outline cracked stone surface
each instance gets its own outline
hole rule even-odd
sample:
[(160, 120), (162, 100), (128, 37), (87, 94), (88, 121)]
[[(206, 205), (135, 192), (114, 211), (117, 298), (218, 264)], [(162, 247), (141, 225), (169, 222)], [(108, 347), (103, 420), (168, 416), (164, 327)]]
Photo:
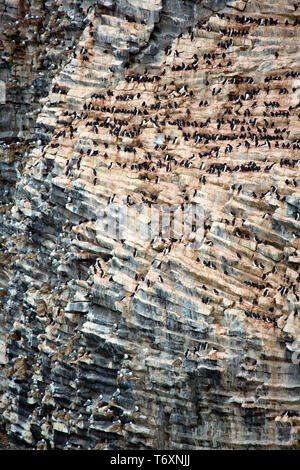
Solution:
[[(300, 449), (300, 333), (299, 326), (300, 292), (300, 182), (299, 171), (300, 123), (299, 10), (297, 0), (202, 0), (126, 0), (74, 1), (4, 0), (0, 6), (0, 77), (6, 88), (6, 101), (0, 109), (0, 448), (72, 449)], [(163, 206), (183, 208), (190, 204), (202, 206), (204, 221), (189, 233), (158, 234), (152, 239), (145, 239), (134, 230), (139, 220), (144, 228), (150, 224), (150, 209), (161, 216)], [(104, 232), (101, 224), (107, 222), (114, 203), (126, 207), (129, 228), (123, 238)]]

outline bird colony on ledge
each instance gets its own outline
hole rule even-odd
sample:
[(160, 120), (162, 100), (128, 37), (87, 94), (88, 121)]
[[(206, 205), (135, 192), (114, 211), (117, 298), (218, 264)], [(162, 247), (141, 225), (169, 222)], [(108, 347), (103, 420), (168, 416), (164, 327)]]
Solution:
[[(0, 109), (0, 448), (25, 449), (300, 449), (300, 98), (300, 5), (298, 0), (170, 0), (28, 1), (6, 0), (0, 4), (0, 79), (6, 84), (6, 101)], [(188, 205), (201, 206), (202, 218), (188, 233), (173, 230), (165, 236), (160, 230), (148, 239), (134, 230), (139, 219), (148, 228), (152, 212), (161, 216), (164, 207), (178, 208), (183, 212)], [(122, 238), (102, 231), (98, 223), (110, 223), (110, 214), (119, 206), (126, 208), (128, 230)]]

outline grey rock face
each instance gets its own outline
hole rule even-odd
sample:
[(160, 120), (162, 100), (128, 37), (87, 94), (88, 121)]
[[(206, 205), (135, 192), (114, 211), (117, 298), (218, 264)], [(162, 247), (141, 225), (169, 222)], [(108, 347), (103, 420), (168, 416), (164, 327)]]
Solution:
[[(0, 5), (0, 78), (6, 85), (6, 104), (0, 104), (0, 447), (48, 449), (299, 449), (299, 243), (300, 232), (298, 159), (299, 149), (299, 49), (289, 41), (300, 33), (295, 6), (282, 1), (260, 4), (250, 1), (108, 1), (32, 1), (29, 5), (9, 0)], [(163, 206), (180, 207), (191, 203), (201, 205), (204, 217), (199, 226), (194, 219), (189, 233), (156, 234), (148, 240), (135, 230), (139, 222), (145, 232), (150, 223), (149, 208), (163, 217)], [(119, 230), (128, 229), (122, 237), (106, 229), (118, 216), (118, 207), (126, 207), (128, 219), (119, 221)]]

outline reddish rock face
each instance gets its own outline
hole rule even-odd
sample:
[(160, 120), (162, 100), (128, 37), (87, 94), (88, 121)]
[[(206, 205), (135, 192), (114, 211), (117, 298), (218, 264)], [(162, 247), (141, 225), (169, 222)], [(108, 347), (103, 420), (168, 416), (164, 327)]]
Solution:
[(0, 288), (1, 298), (0, 345), (0, 406), (1, 412), (0, 445), (33, 448), (134, 449), (299, 449), (299, 362), (300, 358), (299, 309), (300, 192), (299, 161), (299, 18), (296, 4), (251, 1), (159, 2), (98, 2), (97, 8), (85, 2), (31, 2), (30, 11), (23, 2), (5, 2), (2, 8), (0, 35), (0, 79), (5, 85), (5, 104), (0, 105), (0, 168), (2, 205), (0, 209)]

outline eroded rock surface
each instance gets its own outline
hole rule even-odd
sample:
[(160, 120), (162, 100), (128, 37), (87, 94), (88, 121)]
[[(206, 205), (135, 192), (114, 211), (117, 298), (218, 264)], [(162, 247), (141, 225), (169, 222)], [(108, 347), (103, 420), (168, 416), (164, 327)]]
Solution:
[[(300, 194), (299, 162), (300, 128), (299, 10), (295, 0), (262, 1), (104, 0), (97, 2), (60, 0), (46, 2), (9, 0), (0, 6), (0, 79), (6, 83), (6, 103), (0, 106), (1, 247), (0, 258), (0, 287), (1, 297), (0, 342), (1, 441), (17, 447), (103, 449), (299, 449), (300, 336), (299, 332)], [(204, 210), (204, 235), (193, 225), (191, 232), (144, 240), (133, 231), (137, 219), (149, 225), (150, 210), (159, 211), (163, 205), (185, 207), (193, 202)], [(125, 238), (104, 234), (99, 227), (114, 204), (127, 206), (129, 228)]]

